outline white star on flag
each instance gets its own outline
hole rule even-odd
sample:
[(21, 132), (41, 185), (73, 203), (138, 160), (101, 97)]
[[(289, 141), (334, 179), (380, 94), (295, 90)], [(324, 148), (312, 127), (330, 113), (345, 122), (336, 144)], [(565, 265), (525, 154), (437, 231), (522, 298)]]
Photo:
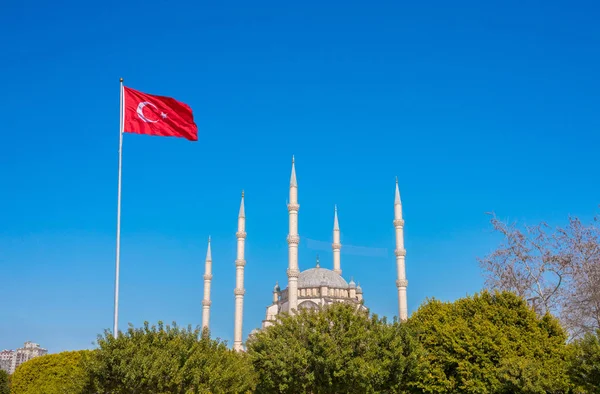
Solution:
[(161, 116), (164, 120), (165, 119), (167, 118), (167, 114), (163, 112), (161, 112)]

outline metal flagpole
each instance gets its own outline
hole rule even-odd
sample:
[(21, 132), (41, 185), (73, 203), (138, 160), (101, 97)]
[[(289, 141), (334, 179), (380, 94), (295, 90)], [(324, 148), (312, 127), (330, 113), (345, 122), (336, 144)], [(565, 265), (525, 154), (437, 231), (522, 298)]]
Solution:
[(120, 101), (119, 150), (118, 181), (118, 193), (117, 216), (116, 250), (116, 264), (115, 285), (114, 308), (114, 321), (113, 332), (114, 338), (117, 338), (118, 328), (118, 317), (119, 295), (119, 282), (120, 260), (120, 232), (121, 210), (121, 189), (122, 167), (122, 149), (123, 141), (124, 119), (124, 99), (123, 78), (120, 78)]

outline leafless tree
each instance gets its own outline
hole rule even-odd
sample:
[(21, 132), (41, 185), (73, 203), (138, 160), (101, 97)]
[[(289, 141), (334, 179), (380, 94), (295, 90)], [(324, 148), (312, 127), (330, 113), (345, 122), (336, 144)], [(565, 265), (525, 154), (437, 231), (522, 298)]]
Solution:
[(483, 258), (478, 259), (485, 275), (487, 288), (512, 291), (527, 300), (539, 315), (549, 312), (559, 317), (572, 337), (578, 337), (587, 332), (593, 332), (600, 327), (600, 230), (597, 219), (590, 225), (586, 225), (576, 218), (570, 218), (568, 227), (552, 229), (545, 222), (534, 226), (523, 226), (522, 230), (514, 224), (502, 222), (495, 215), (491, 213), (491, 223), (495, 231), (502, 235), (503, 240), (496, 250)]
[(600, 229), (597, 225), (599, 219), (594, 217), (594, 222), (590, 225), (585, 225), (577, 218), (570, 218), (568, 227), (564, 229), (560, 228), (557, 231), (557, 239), (569, 253), (567, 282), (564, 288), (561, 306), (560, 318), (575, 338), (589, 332), (594, 332), (600, 328)]

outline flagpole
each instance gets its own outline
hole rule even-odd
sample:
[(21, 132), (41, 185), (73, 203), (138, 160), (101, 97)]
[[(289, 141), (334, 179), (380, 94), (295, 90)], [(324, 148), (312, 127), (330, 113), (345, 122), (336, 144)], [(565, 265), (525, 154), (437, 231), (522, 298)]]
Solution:
[(122, 168), (122, 149), (123, 141), (124, 119), (124, 99), (123, 78), (120, 78), (120, 114), (119, 137), (119, 154), (118, 177), (118, 192), (117, 215), (116, 251), (116, 264), (114, 306), (114, 319), (113, 334), (115, 339), (117, 338), (118, 330), (118, 318), (119, 296), (119, 283), (120, 261), (120, 239), (121, 205), (121, 190)]

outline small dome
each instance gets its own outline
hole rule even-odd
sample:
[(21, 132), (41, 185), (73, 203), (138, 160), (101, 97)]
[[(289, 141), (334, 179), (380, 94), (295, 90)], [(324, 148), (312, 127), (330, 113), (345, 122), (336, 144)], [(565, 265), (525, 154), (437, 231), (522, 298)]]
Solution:
[(349, 288), (356, 288), (356, 285), (352, 278), (351, 279), (351, 280), (348, 285), (349, 285)]
[(361, 287), (360, 286), (359, 284), (356, 288), (356, 293), (358, 294), (362, 294), (363, 292)]
[(274, 287), (273, 291), (276, 292), (280, 292), (280, 287), (277, 281), (276, 284)]
[(338, 274), (328, 269), (318, 267), (306, 270), (300, 273), (298, 279), (298, 288), (309, 288), (320, 287), (325, 285), (331, 288), (339, 288), (344, 289), (348, 288), (347, 282)]

